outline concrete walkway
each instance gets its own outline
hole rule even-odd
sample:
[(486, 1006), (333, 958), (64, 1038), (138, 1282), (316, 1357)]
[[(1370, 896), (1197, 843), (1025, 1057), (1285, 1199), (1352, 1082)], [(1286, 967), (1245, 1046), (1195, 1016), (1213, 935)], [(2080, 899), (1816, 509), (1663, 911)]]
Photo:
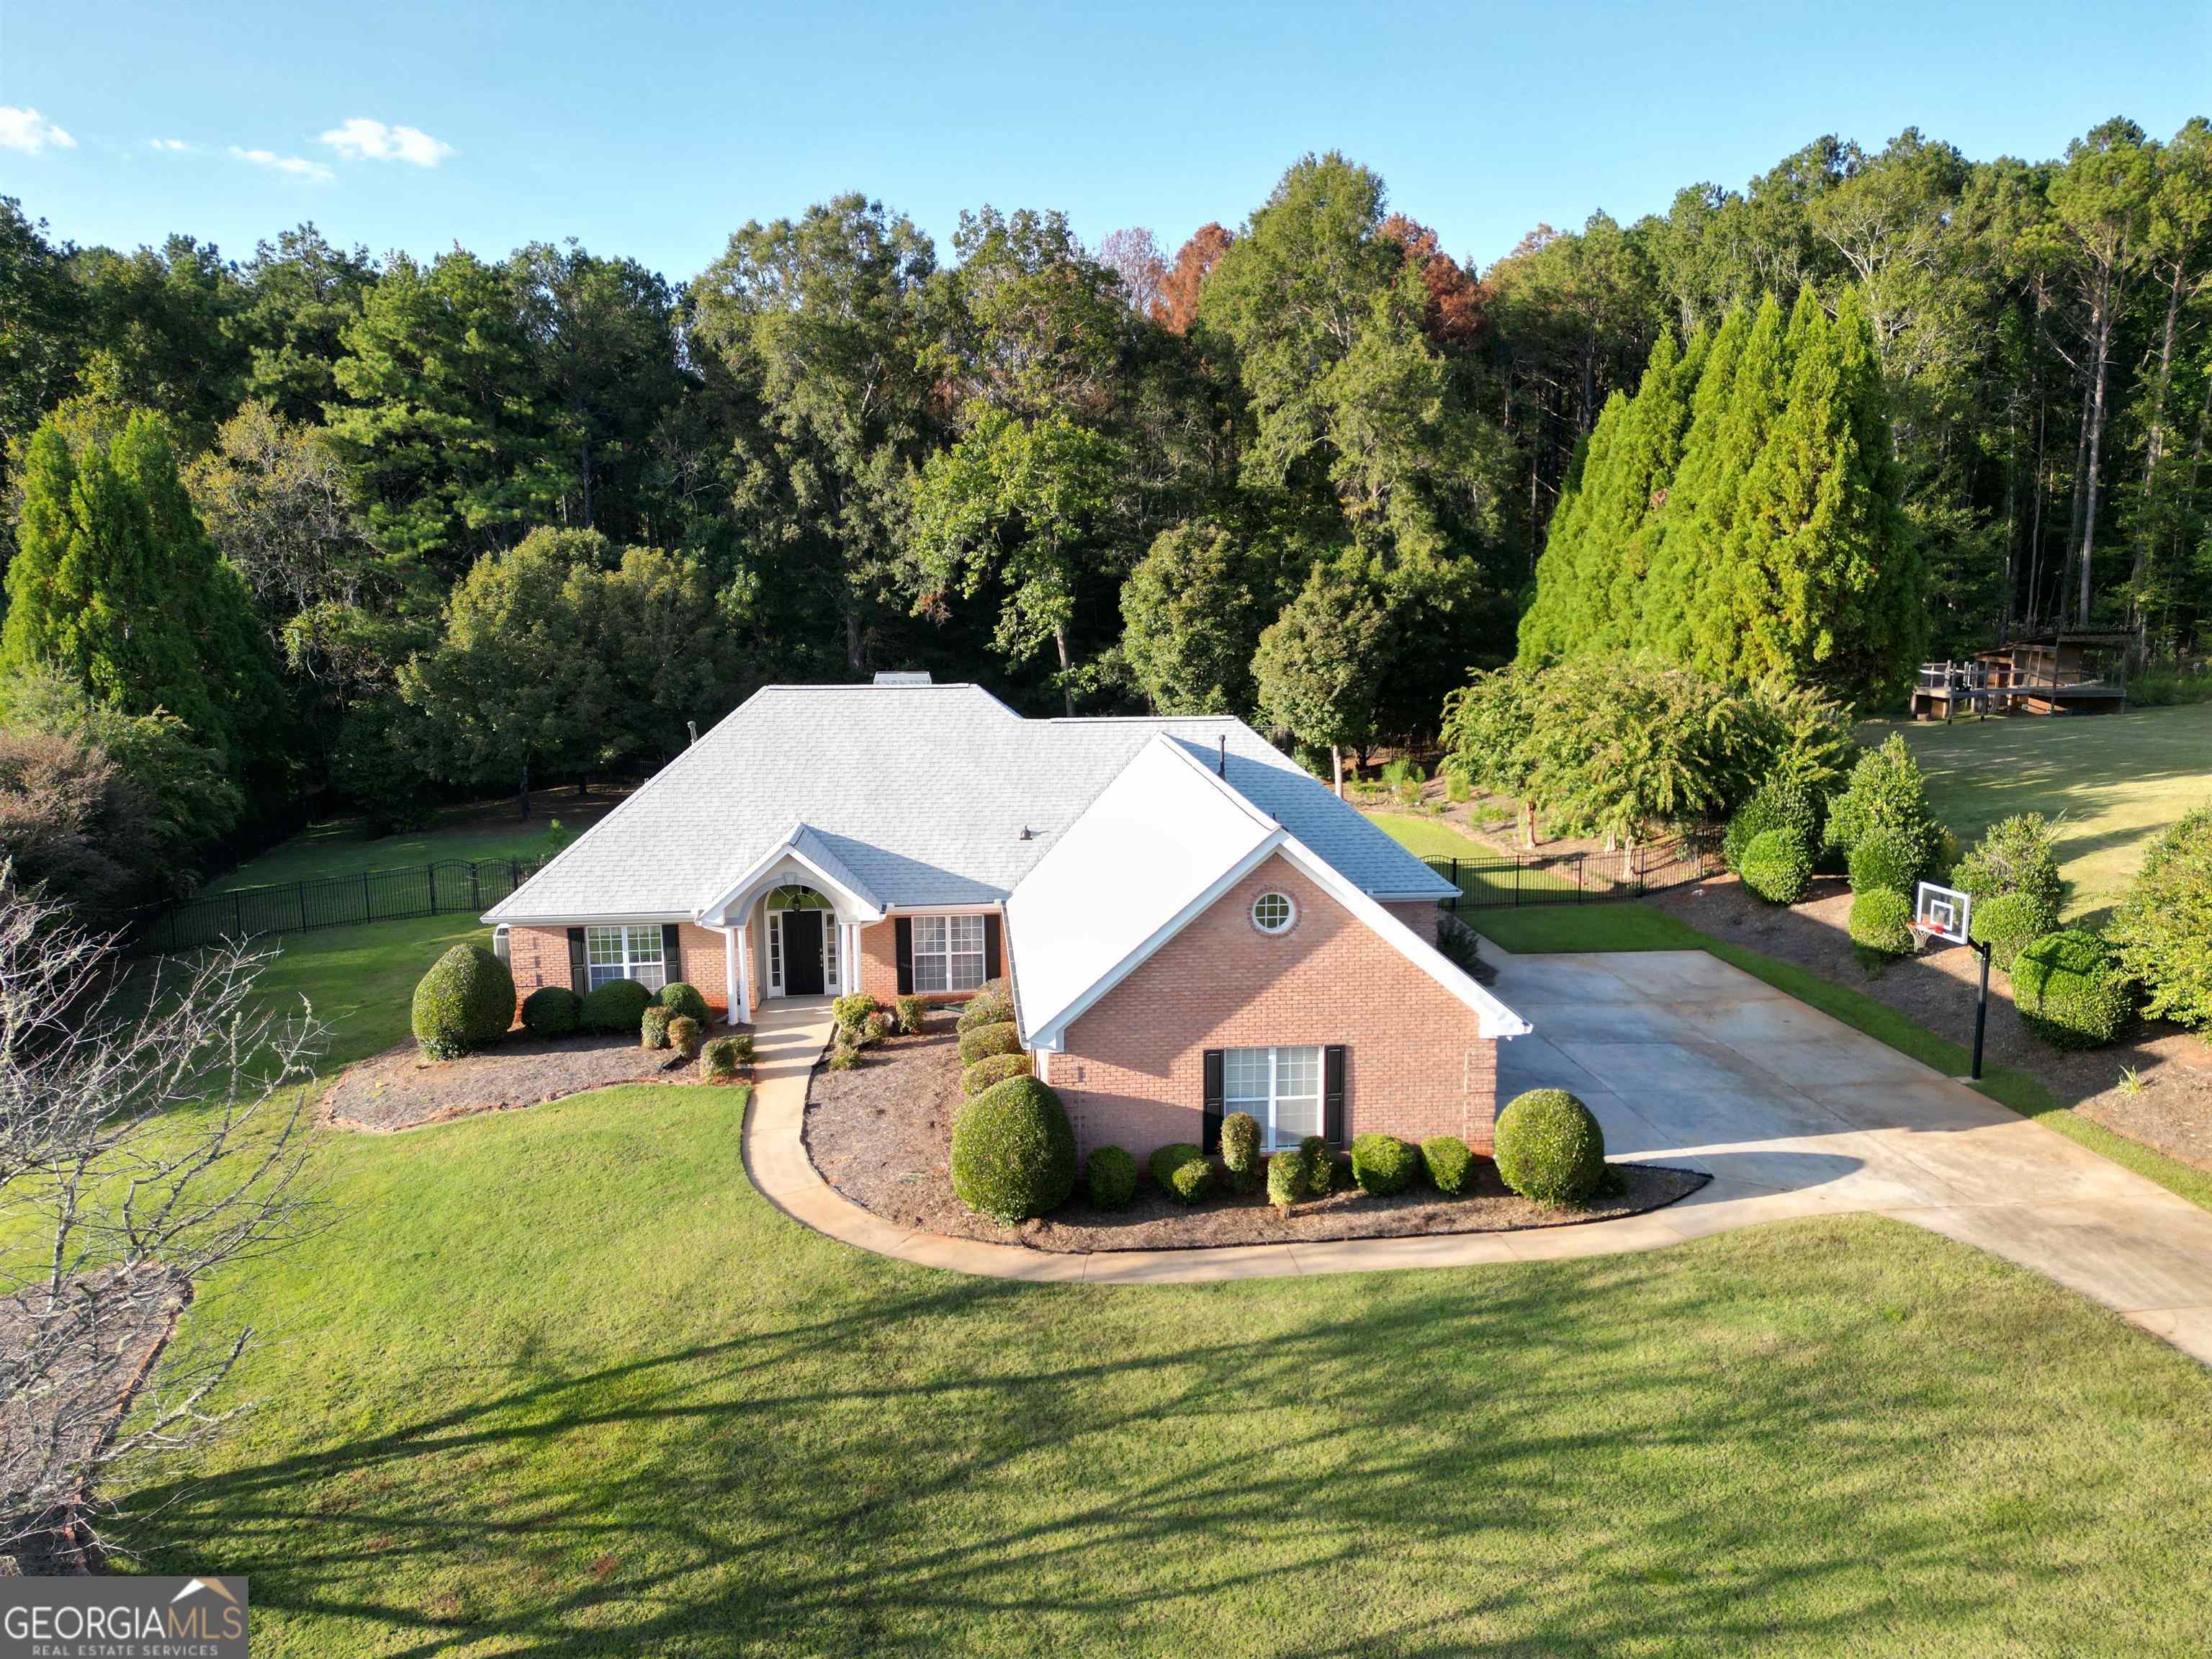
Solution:
[(828, 1000), (769, 1003), (760, 1014), (757, 1085), (744, 1133), (747, 1168), (758, 1188), (787, 1214), (842, 1242), (916, 1263), (990, 1277), (1091, 1283), (1204, 1282), (1238, 1278), (1556, 1260), (1652, 1249), (1775, 1219), (1862, 1212), (1886, 1213), (2008, 1258), (2096, 1300), (2212, 1364), (2212, 1214), (1698, 951), (1506, 957), (1496, 988), (1537, 1030), (1504, 1047), (1501, 1096), (1545, 1085), (1571, 1088), (1601, 1120), (1612, 1156), (1702, 1169), (1714, 1177), (1704, 1189), (1669, 1208), (1615, 1221), (1516, 1232), (1078, 1255), (945, 1237), (888, 1223), (836, 1193), (811, 1166), (801, 1139), (808, 1073), (831, 1032)]

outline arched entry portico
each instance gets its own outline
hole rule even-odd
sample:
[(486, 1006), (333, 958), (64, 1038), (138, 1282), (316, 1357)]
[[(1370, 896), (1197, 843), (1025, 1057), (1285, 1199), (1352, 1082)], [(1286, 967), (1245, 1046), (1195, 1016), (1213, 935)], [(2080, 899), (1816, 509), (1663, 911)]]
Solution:
[(842, 933), (833, 900), (811, 887), (793, 883), (771, 890), (762, 900), (766, 951), (763, 992), (766, 997), (843, 995), (850, 969), (840, 948)]
[(758, 860), (699, 916), (702, 925), (720, 930), (725, 935), (731, 980), (738, 988), (732, 1000), (733, 1019), (750, 1020), (756, 994), (774, 998), (843, 994), (859, 980), (860, 929), (884, 919), (884, 908), (847, 867), (832, 841), (805, 825), (795, 825), (787, 836)]

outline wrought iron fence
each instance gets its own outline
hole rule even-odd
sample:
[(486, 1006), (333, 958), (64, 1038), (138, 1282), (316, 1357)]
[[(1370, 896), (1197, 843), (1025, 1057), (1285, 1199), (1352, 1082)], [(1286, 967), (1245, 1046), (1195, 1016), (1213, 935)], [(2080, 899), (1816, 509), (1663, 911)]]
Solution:
[(509, 895), (541, 866), (543, 860), (490, 859), (476, 860), (444, 860), (314, 880), (238, 889), (141, 912), (125, 927), (125, 946), (138, 955), (189, 950), (230, 939), (452, 913), (478, 913)]
[(1423, 862), (1453, 883), (1459, 895), (1443, 902), (1454, 915), (1467, 910), (1624, 899), (1704, 878), (1719, 870), (1717, 835), (1694, 834), (1648, 845), (1608, 852), (1480, 855), (1471, 858), (1426, 858)]

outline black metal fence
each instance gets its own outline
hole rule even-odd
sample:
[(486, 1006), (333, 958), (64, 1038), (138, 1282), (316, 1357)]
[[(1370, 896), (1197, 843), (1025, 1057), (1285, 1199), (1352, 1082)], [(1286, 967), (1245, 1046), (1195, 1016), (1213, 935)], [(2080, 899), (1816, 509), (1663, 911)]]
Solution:
[(1443, 902), (1451, 912), (1625, 899), (1706, 878), (1720, 869), (1717, 835), (1692, 835), (1650, 845), (1607, 852), (1480, 855), (1471, 858), (1427, 858), (1423, 861), (1455, 884), (1459, 896)]
[(141, 912), (125, 929), (126, 947), (139, 955), (194, 949), (230, 939), (453, 913), (479, 913), (512, 893), (542, 866), (543, 860), (440, 860), (423, 866), (367, 871), (349, 876), (239, 889)]

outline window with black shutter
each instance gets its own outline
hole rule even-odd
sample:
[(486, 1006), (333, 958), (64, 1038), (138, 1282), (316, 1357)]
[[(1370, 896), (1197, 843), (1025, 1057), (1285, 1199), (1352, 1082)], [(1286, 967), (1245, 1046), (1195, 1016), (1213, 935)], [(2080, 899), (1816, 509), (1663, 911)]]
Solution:
[(683, 970), (678, 924), (666, 923), (662, 926), (662, 939), (665, 966), (665, 982), (685, 981), (686, 977)]
[(1346, 1078), (1348, 1050), (1345, 1045), (1329, 1045), (1324, 1051), (1324, 1134), (1332, 1146), (1341, 1148), (1346, 1146)]
[(1210, 1153), (1218, 1150), (1224, 1112), (1224, 1050), (1209, 1049), (1204, 1052), (1203, 1060), (1204, 1098), (1201, 1148)]
[(570, 988), (580, 996), (590, 990), (588, 962), (586, 946), (586, 930), (580, 927), (572, 927), (566, 930), (569, 963)]

